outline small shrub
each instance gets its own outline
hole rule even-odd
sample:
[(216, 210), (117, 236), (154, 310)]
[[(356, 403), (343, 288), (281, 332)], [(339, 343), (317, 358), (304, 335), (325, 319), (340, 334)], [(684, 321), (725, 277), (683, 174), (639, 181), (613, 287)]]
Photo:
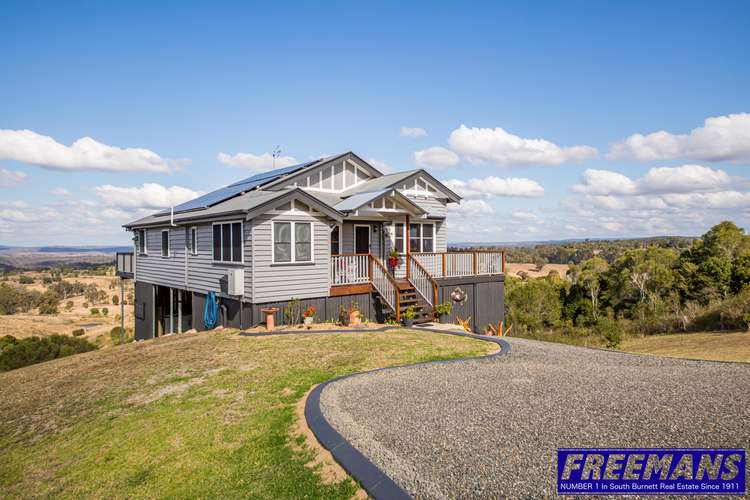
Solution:
[(110, 334), (110, 339), (113, 345), (119, 345), (133, 341), (133, 334), (132, 330), (128, 328), (123, 331), (121, 327), (118, 326), (111, 329)]
[(604, 338), (606, 347), (613, 349), (615, 349), (619, 347), (622, 337), (622, 329), (615, 319), (608, 317), (599, 317), (594, 327), (594, 332)]
[(53, 280), (53, 278), (49, 276), (44, 276), (42, 282), (43, 280), (43, 284), (52, 284)]
[(109, 311), (107, 307), (105, 307), (101, 309), (101, 311), (102, 315), (107, 316)]
[(84, 335), (85, 334), (85, 330), (82, 328), (80, 328), (73, 331), (72, 334), (75, 337), (79, 337)]
[(83, 304), (83, 308), (88, 309), (90, 304), (88, 302), (84, 302)]
[(90, 310), (90, 314), (93, 316), (97, 316), (100, 315), (100, 310), (97, 308), (91, 308)]
[(34, 283), (34, 279), (30, 276), (23, 274), (19, 276), (19, 283), (22, 284), (32, 284)]
[(436, 305), (434, 311), (436, 316), (449, 315), (452, 311), (453, 306), (451, 302), (444, 302)]
[(119, 296), (117, 295), (113, 295), (112, 298), (112, 304), (116, 306), (119, 305)]
[(71, 301), (67, 301), (65, 305), (65, 309), (68, 311), (72, 310), (74, 303)]
[(301, 317), (302, 311), (301, 307), (300, 300), (296, 298), (292, 298), (288, 303), (286, 307), (284, 307), (283, 312), (286, 324), (291, 325), (296, 325), (301, 323)]

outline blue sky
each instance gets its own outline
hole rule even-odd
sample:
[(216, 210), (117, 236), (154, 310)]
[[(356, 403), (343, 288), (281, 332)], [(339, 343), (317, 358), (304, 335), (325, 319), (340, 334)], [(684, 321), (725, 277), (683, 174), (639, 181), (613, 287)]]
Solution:
[[(280, 144), (283, 156), (301, 160), (350, 150), (393, 171), (424, 167), (465, 195), (465, 204), (452, 210), (451, 241), (507, 241), (700, 233), (726, 217), (746, 227), (750, 221), (750, 123), (749, 2), (674, 2), (362, 3), (134, 2), (38, 3), (4, 2), (0, 25), (0, 244), (126, 244), (122, 223), (197, 192), (208, 191), (267, 167), (263, 155)], [(402, 127), (424, 130), (403, 136)]]

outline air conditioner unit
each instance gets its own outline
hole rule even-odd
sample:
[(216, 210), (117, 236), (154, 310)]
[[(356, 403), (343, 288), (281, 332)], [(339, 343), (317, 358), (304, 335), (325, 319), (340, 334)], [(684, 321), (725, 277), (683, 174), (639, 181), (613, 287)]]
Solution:
[(227, 292), (229, 295), (242, 296), (244, 293), (244, 269), (241, 268), (237, 269), (229, 269), (227, 272)]

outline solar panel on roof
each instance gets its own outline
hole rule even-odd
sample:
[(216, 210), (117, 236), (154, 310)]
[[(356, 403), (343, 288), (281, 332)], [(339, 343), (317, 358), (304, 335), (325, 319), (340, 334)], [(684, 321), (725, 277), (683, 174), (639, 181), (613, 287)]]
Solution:
[[(244, 192), (269, 182), (283, 175), (297, 171), (317, 162), (320, 160), (316, 160), (277, 169), (268, 172), (260, 173), (245, 179), (239, 181), (174, 207), (175, 213), (206, 208), (226, 200)], [(161, 214), (171, 213), (166, 211)]]

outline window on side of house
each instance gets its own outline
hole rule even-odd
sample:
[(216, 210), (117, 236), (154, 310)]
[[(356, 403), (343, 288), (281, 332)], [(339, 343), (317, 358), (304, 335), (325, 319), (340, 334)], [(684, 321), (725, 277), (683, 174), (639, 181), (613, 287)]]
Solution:
[(167, 229), (161, 231), (161, 257), (170, 257), (170, 231)]
[(331, 255), (336, 255), (340, 254), (340, 226), (336, 225), (331, 231)]
[(435, 245), (434, 244), (434, 224), (422, 224), (422, 252), (434, 252)]
[(138, 244), (138, 253), (142, 255), (147, 255), (147, 230), (143, 229), (139, 229), (137, 234)]
[(435, 251), (435, 231), (434, 224), (430, 223), (412, 223), (409, 227), (409, 231), (410, 251), (413, 253), (431, 253)]
[(395, 223), (394, 228), (394, 248), (397, 252), (401, 253), (405, 253), (405, 249), (404, 228), (405, 227), (404, 223)]
[(212, 246), (213, 254), (213, 260), (219, 262), (242, 262), (243, 247), (244, 247), (242, 235), (242, 222), (228, 222), (226, 223), (215, 223), (212, 228), (213, 238)]
[(410, 224), (409, 230), (410, 250), (411, 253), (418, 253), (422, 252), (421, 241), (421, 224)]
[(196, 256), (198, 252), (197, 243), (197, 227), (191, 227), (189, 231), (189, 245), (190, 253)]
[(275, 222), (273, 224), (273, 263), (304, 263), (313, 261), (312, 240), (312, 223), (308, 222)]

